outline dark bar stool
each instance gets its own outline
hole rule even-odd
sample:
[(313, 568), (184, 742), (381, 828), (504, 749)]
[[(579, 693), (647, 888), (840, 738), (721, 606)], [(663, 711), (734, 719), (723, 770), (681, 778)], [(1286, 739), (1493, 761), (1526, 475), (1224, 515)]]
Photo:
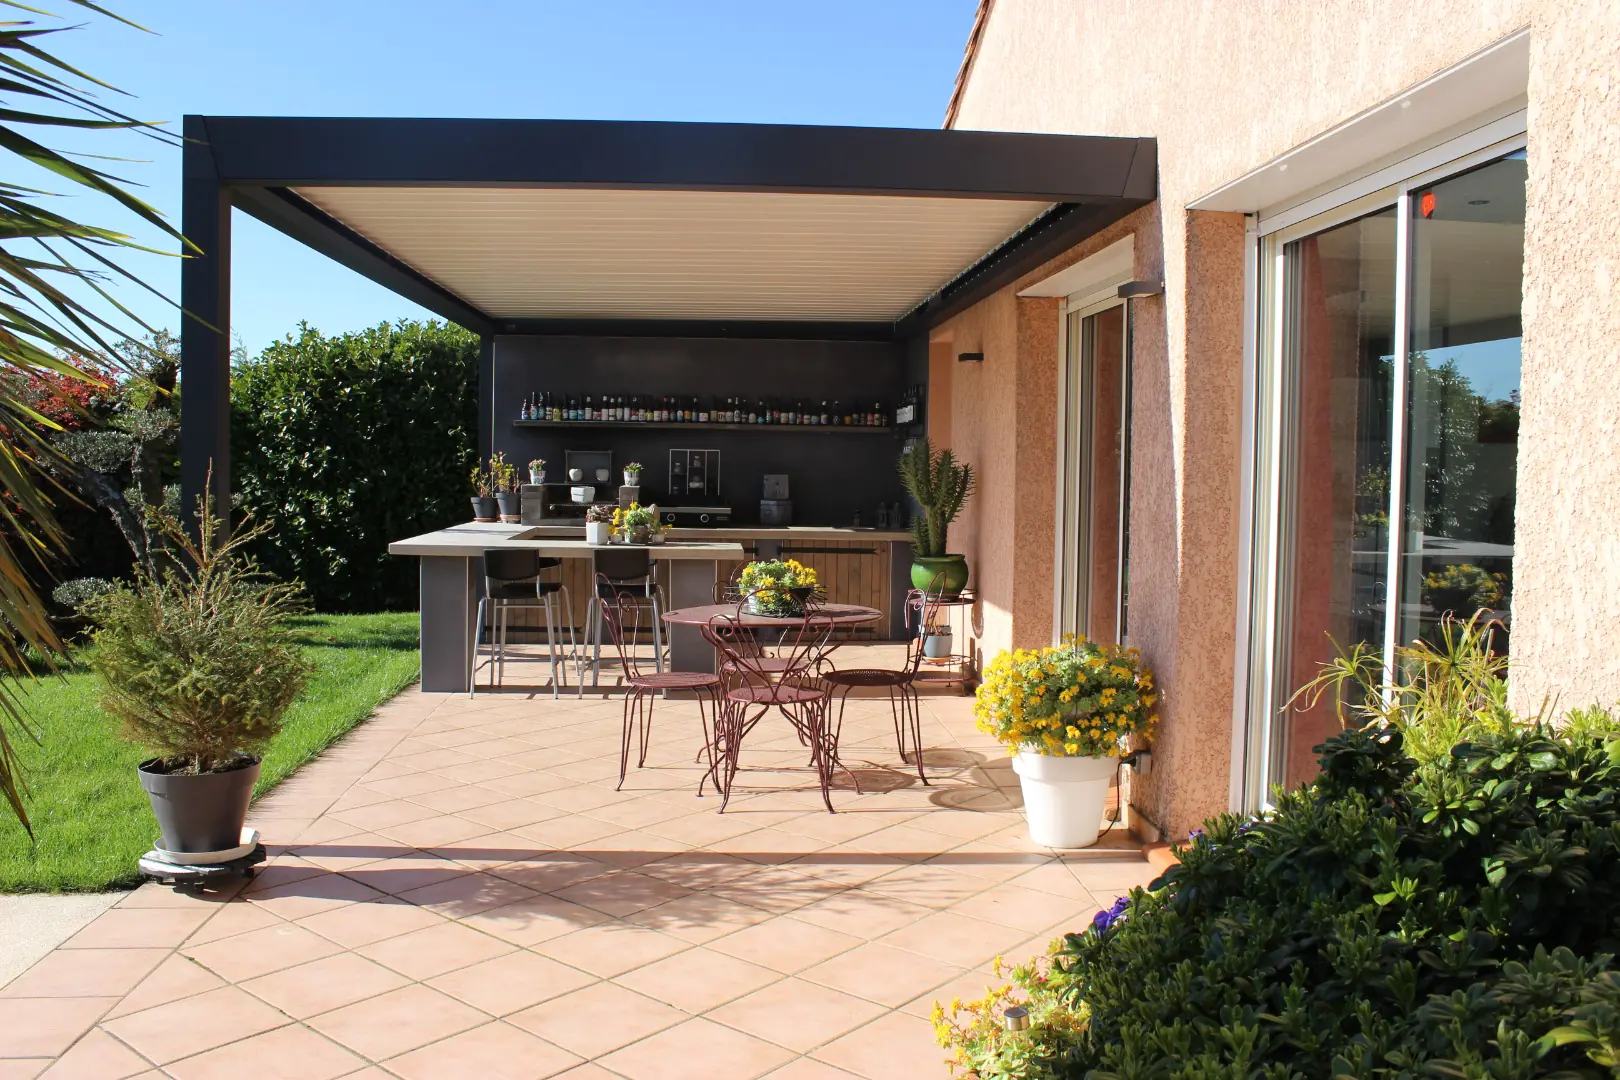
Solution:
[[(548, 650), (554, 699), (559, 696), (559, 684), (554, 597), (562, 596), (564, 612), (571, 612), (571, 598), (560, 578), (561, 558), (541, 558), (536, 551), (521, 549), (486, 549), (484, 553), (484, 596), (480, 598), (472, 647), (469, 657), (469, 697), (475, 693), (478, 649), (488, 615), (491, 650), (491, 688), (503, 682), (509, 610), (513, 608), (539, 608), (545, 610)], [(559, 581), (542, 580), (543, 572), (555, 569), (559, 571)], [(568, 627), (571, 648), (578, 652), (570, 616)]]
[[(617, 546), (593, 548), (593, 571), (596, 584), (587, 613), (586, 638), (592, 649), (592, 688), (598, 687), (603, 629), (602, 609), (605, 601), (611, 601), (619, 605), (636, 604), (651, 606), (656, 671), (664, 671), (662, 611), (655, 565), (646, 547)], [(584, 682), (581, 671), (579, 694), (583, 696)]]

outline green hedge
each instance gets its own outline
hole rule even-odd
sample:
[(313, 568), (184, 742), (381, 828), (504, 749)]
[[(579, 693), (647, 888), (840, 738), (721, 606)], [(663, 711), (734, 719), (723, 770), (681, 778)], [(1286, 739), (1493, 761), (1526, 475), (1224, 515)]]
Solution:
[(387, 555), (388, 542), (468, 518), (466, 478), (475, 458), (478, 338), (467, 331), (443, 323), (405, 321), (327, 338), (306, 324), (232, 373), (233, 480), (245, 509), (275, 524), (260, 555), (267, 570), (304, 583), (316, 609), (330, 613), (413, 609), (417, 604), (416, 561)]

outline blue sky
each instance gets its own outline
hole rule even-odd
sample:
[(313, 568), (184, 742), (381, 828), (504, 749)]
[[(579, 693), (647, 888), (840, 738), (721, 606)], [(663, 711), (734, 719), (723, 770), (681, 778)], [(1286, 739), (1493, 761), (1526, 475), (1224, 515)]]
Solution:
[[(61, 57), (133, 96), (119, 105), (141, 119), (177, 122), (184, 113), (319, 115), (469, 116), (805, 123), (939, 127), (972, 19), (974, 0), (845, 0), (568, 3), (533, 0), (472, 0), (456, 5), (399, 0), (157, 0), (111, 3), (155, 33), (146, 34), (91, 16), (84, 29), (57, 36), (50, 44)], [(251, 352), (291, 331), (301, 319), (331, 333), (426, 312), (237, 213), (234, 238), (233, 326)], [(53, 145), (147, 159), (113, 164), (111, 170), (145, 186), (137, 192), (179, 224), (179, 153), (151, 142), (120, 135), (53, 139)], [(75, 197), (64, 210), (85, 220), (127, 229), (148, 242), (156, 237), (89, 197)], [(176, 259), (139, 256), (125, 261), (170, 297), (179, 298)], [(175, 311), (126, 287), (119, 297), (153, 323), (179, 329)], [(48, 177), (27, 181), (60, 192), (64, 186)]]

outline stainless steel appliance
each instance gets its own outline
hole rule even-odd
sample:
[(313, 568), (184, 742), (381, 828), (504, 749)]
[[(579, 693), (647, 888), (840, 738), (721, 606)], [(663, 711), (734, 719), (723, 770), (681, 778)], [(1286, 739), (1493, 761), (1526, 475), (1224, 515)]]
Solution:
[(785, 474), (766, 474), (763, 478), (763, 497), (760, 503), (759, 513), (760, 523), (766, 526), (788, 526), (792, 524), (792, 502), (789, 496), (789, 477)]
[(669, 500), (672, 504), (698, 506), (713, 508), (720, 504), (721, 463), (719, 450), (691, 449), (672, 449), (669, 453)]
[(718, 506), (660, 506), (659, 511), (661, 520), (667, 524), (678, 527), (711, 527), (729, 524), (732, 511), (730, 507)]

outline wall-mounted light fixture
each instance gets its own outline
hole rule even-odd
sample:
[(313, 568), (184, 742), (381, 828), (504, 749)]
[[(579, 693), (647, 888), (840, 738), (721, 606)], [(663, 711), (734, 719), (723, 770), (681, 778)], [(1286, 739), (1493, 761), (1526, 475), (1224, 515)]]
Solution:
[(1118, 298), (1127, 300), (1144, 298), (1161, 294), (1164, 290), (1164, 283), (1160, 281), (1134, 280), (1119, 285), (1117, 291)]
[(963, 363), (983, 363), (985, 355), (981, 352), (964, 352), (957, 355), (958, 362)]

